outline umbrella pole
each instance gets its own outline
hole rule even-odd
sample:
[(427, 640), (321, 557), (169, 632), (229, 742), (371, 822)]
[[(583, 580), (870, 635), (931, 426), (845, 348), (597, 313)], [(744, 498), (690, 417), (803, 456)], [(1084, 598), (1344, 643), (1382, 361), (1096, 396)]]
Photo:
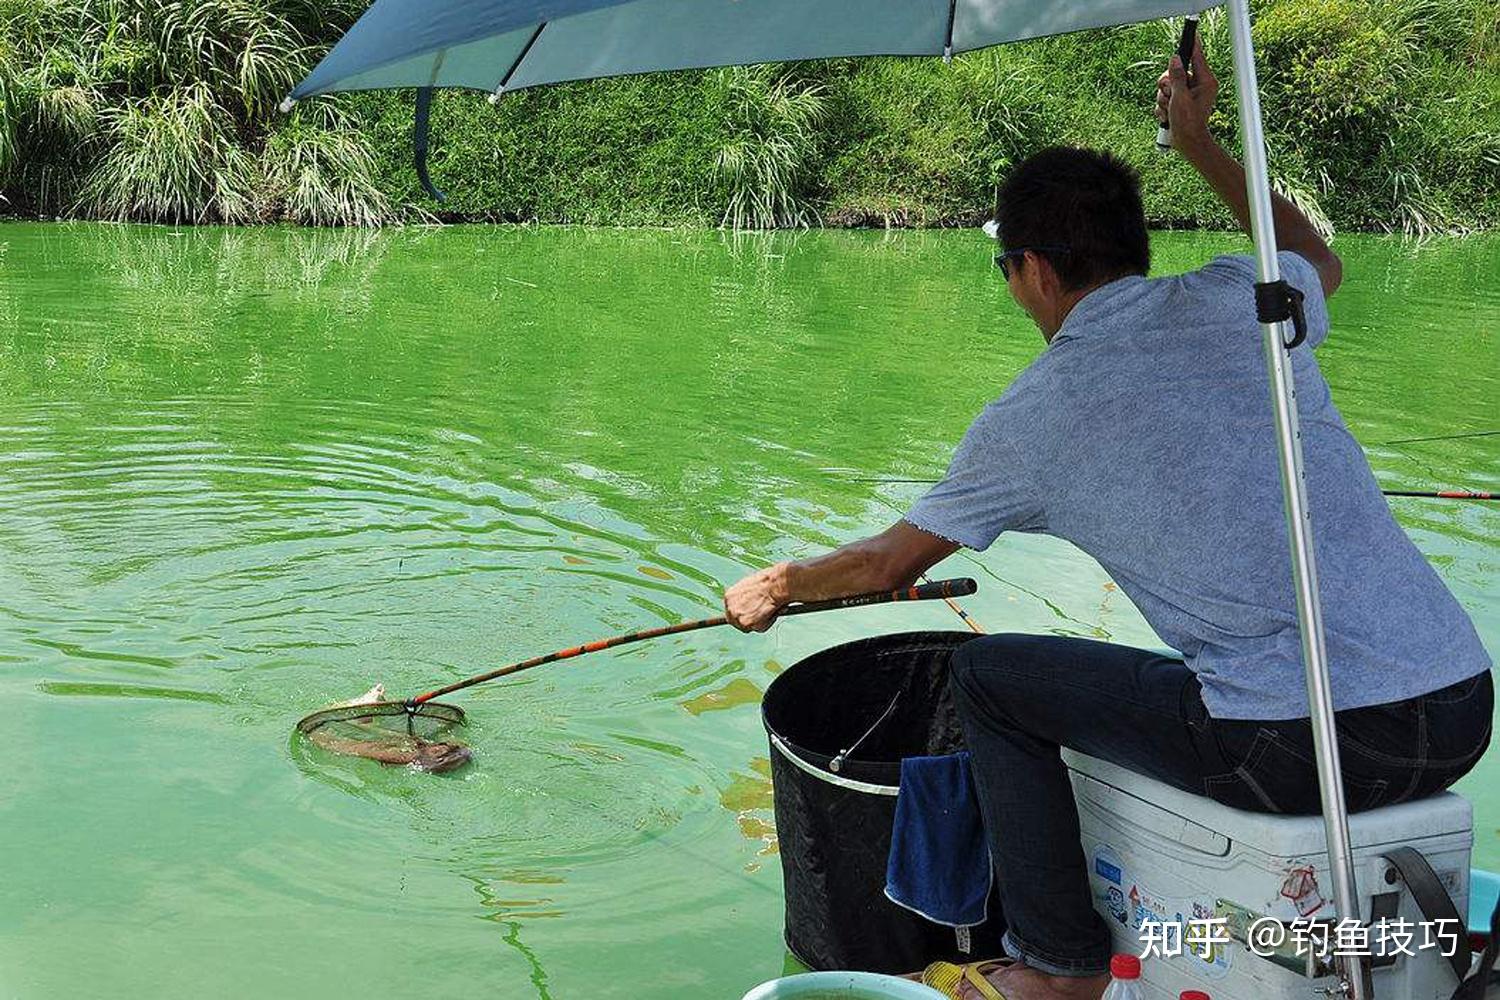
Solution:
[[(1335, 733), (1335, 721), (1314, 552), (1312, 526), (1307, 500), (1292, 368), (1284, 340), (1287, 321), (1261, 321), (1272, 398), (1301, 641), (1336, 912), (1339, 920), (1360, 920), (1346, 805)], [(1260, 284), (1272, 284), (1280, 280), (1266, 155), (1251, 35), (1249, 0), (1228, 0), (1227, 11), (1231, 33), (1253, 240)], [(1372, 992), (1363, 976), (1358, 956), (1338, 958), (1343, 993), (1358, 1000), (1371, 1000)]]

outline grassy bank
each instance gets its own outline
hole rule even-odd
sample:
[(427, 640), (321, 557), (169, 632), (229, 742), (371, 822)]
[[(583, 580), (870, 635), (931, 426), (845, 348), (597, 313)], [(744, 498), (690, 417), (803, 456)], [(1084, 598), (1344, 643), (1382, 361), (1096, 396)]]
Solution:
[[(1154, 153), (1153, 83), (1176, 26), (1157, 23), (1066, 36), (939, 60), (844, 60), (581, 83), (509, 95), (495, 108), (473, 93), (444, 92), (434, 102), (432, 171), (451, 199), (439, 206), (420, 193), (410, 166), (411, 93), (354, 94), (307, 102), (283, 117), (275, 104), (357, 14), (362, 3), (301, 0), (0, 0), (0, 209), (13, 214), (150, 220), (364, 224), (423, 217), (646, 225), (945, 225), (972, 222), (987, 205), (996, 179), (1016, 158), (1055, 141), (1108, 147), (1141, 167), (1149, 216), (1157, 225), (1227, 225), (1228, 218), (1181, 162)], [(1500, 0), (1274, 0), (1257, 4), (1255, 28), (1274, 177), (1284, 190), (1330, 227), (1415, 232), (1500, 227)], [(1227, 32), (1216, 12), (1203, 29), (1209, 57), (1227, 79), (1218, 131), (1235, 143)]]

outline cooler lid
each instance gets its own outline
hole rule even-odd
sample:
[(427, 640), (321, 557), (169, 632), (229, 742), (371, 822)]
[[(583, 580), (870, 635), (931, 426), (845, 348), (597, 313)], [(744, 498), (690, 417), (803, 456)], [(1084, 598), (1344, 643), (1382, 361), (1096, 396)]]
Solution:
[[(1181, 827), (1181, 843), (1212, 853), (1227, 853), (1231, 841), (1276, 857), (1299, 857), (1327, 850), (1322, 816), (1290, 816), (1252, 813), (1222, 805), (1206, 797), (1188, 793), (1106, 761), (1064, 749), (1064, 762), (1077, 775), (1091, 780), (1082, 783), (1075, 779), (1075, 788), (1083, 795), (1119, 804), (1121, 817), (1160, 832)], [(1408, 844), (1427, 839), (1457, 835), (1472, 839), (1472, 808), (1467, 800), (1448, 791), (1432, 797), (1350, 815), (1351, 846), (1356, 850)], [(1224, 839), (1224, 851), (1216, 851), (1217, 838)]]

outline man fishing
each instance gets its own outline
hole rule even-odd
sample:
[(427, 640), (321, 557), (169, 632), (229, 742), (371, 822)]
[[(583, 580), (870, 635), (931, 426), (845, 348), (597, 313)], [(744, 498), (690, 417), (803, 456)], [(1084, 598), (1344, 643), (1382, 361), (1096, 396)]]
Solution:
[[(1180, 658), (1106, 643), (1054, 636), (990, 635), (963, 644), (951, 662), (951, 687), (966, 737), (1004, 915), (1009, 963), (988, 977), (1008, 1000), (1099, 997), (1107, 981), (1110, 933), (1092, 905), (1076, 810), (1058, 747), (1067, 746), (1238, 808), (1309, 815), (1320, 811), (1267, 378), (1254, 304), (1255, 266), (1248, 256), (1223, 256), (1188, 274), (1148, 279), (1149, 245), (1137, 177), (1108, 153), (1053, 147), (1020, 164), (1001, 187), (997, 262), (1011, 296), (1038, 325), (1048, 346), (971, 425), (944, 478), (886, 531), (820, 557), (770, 566), (726, 590), (725, 613), (742, 630), (765, 630), (788, 603), (904, 586), (961, 546), (983, 551), (1004, 531), (1043, 532), (1067, 539), (1099, 562)], [(1283, 277), (1305, 295), (1307, 341), (1289, 352), (1299, 390), (1301, 428), (1345, 789), (1355, 812), (1434, 794), (1470, 770), (1489, 744), (1493, 699), (1489, 659), (1463, 610), (1393, 518), (1359, 446), (1345, 427), (1312, 353), (1328, 331), (1326, 300), (1341, 284), (1341, 263), (1301, 212), (1276, 197), (1274, 219)], [(1159, 82), (1158, 115), (1170, 125), (1173, 144), (1248, 231), (1245, 172), (1208, 133), (1218, 83), (1197, 49), (1192, 89), (1177, 57)]]

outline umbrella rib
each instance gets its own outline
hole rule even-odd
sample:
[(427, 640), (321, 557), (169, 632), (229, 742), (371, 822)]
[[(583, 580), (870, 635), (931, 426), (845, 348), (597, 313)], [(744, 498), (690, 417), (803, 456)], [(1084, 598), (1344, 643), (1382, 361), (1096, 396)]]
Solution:
[(530, 51), (549, 22), (543, 21), (536, 28), (521, 49), (498, 84), (490, 98), (490, 103), (496, 103), (505, 92), (513, 76)]

